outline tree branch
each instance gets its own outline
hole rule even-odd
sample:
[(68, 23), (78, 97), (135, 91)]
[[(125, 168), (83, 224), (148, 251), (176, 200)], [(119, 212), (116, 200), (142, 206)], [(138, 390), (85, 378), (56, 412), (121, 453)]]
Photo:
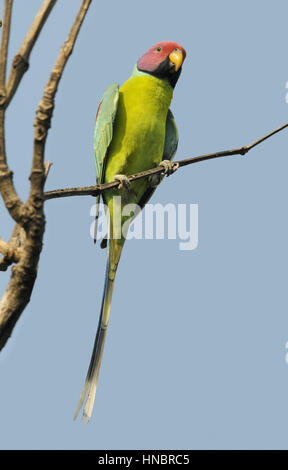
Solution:
[(31, 52), (38, 37), (49, 15), (57, 0), (45, 0), (42, 5), (40, 9), (35, 17), (33, 22), (22, 44), (18, 53), (14, 58), (11, 69), (9, 77), (7, 84), (7, 94), (5, 103), (5, 107), (7, 107), (13, 97), (24, 74), (27, 70), (29, 66), (29, 59)]
[(4, 12), (3, 27), (1, 40), (0, 59), (0, 105), (6, 94), (5, 89), (6, 72), (7, 64), (8, 47), (9, 43), (10, 31), (11, 18), (12, 10), (13, 0), (5, 0)]
[[(9, 246), (13, 249), (18, 252), (18, 256), (14, 257), (10, 257), (4, 256), (0, 261), (0, 271), (6, 271), (10, 265), (20, 260), (20, 256), (19, 253), (18, 248), (25, 245), (26, 233), (24, 229), (17, 223), (16, 223), (13, 229), (12, 234), (7, 244)], [(49, 173), (52, 163), (50, 162), (44, 162), (45, 174), (45, 181)], [(1, 254), (1, 249), (0, 252)]]
[(54, 100), (58, 87), (61, 78), (66, 64), (72, 52), (81, 26), (91, 2), (91, 0), (83, 0), (79, 11), (67, 39), (62, 47), (59, 55), (48, 82), (45, 88), (43, 97), (39, 104), (38, 108), (36, 112), (34, 139), (34, 150), (33, 161), (30, 179), (31, 179), (31, 186), (30, 197), (42, 195), (44, 179), (44, 147), (49, 127), (50, 128), (52, 116), (54, 108)]
[(5, 143), (5, 111), (18, 87), (21, 79), (28, 66), (28, 60), (33, 47), (48, 16), (57, 0), (45, 0), (35, 18), (18, 53), (14, 59), (7, 86), (5, 89), (5, 82), (8, 48), (10, 31), (11, 15), (13, 0), (5, 0), (5, 6), (4, 19), (1, 42), (0, 57), (0, 192), (6, 207), (13, 219), (21, 225), (25, 225), (30, 215), (31, 218), (31, 212), (27, 206), (23, 204), (16, 191), (13, 182), (13, 173), (9, 168), (7, 162)]
[[(214, 153), (192, 157), (187, 159), (174, 162), (176, 168), (181, 167), (202, 161), (226, 156), (241, 155), (245, 155), (250, 150), (275, 134), (288, 127), (288, 123), (285, 124), (270, 132), (263, 137), (248, 145), (230, 150), (226, 150)], [(119, 185), (119, 181), (113, 181), (113, 182), (102, 184), (84, 187), (61, 189), (45, 192), (44, 195), (45, 200), (75, 196), (85, 196), (89, 195), (94, 197), (101, 193), (113, 188), (117, 188)], [(157, 166), (157, 167), (129, 176), (129, 181), (131, 182), (157, 174), (163, 173), (163, 166)]]
[[(21, 209), (19, 224), (15, 226), (10, 243), (21, 243), (20, 259), (16, 265), (12, 268), (10, 281), (0, 303), (0, 350), (4, 347), (19, 317), (29, 302), (37, 275), (38, 263), (42, 247), (43, 236), (45, 228), (45, 218), (43, 210), (44, 199), (43, 194), (44, 183), (51, 164), (44, 164), (45, 143), (53, 112), (55, 95), (66, 63), (73, 49), (80, 28), (92, 0), (83, 0), (76, 18), (66, 41), (62, 48), (51, 74), (42, 99), (37, 110), (36, 116), (34, 138), (34, 148), (31, 175), (30, 194), (27, 201)], [(30, 30), (32, 36), (26, 35), (26, 59), (33, 46), (46, 18), (55, 2), (45, 0), (37, 16)], [(0, 150), (3, 150), (2, 157), (2, 164), (4, 172), (8, 173), (4, 143), (4, 109), (2, 109), (3, 125), (0, 120)], [(13, 96), (24, 71), (19, 69), (10, 81), (10, 91)], [(4, 182), (8, 179), (8, 175), (1, 175), (1, 152), (0, 154), (0, 188), (7, 208), (8, 208), (3, 193)], [(38, 25), (37, 33), (35, 29), (35, 21)], [(10, 77), (14, 75), (12, 70)], [(46, 12), (44, 15), (44, 7)]]
[(12, 6), (13, 2), (12, 0), (6, 0), (5, 3), (3, 27), (1, 39), (0, 58), (0, 192), (4, 201), (5, 205), (11, 216), (16, 222), (20, 221), (20, 210), (22, 209), (23, 205), (13, 185), (13, 174), (10, 170), (7, 164), (5, 140), (5, 113), (6, 91), (5, 82), (7, 62), (8, 47), (9, 41)]
[(2, 271), (1, 266), (3, 262), (3, 265), (9, 263), (9, 264), (16, 263), (20, 260), (20, 252), (18, 248), (13, 247), (8, 243), (4, 242), (0, 237), (0, 252), (3, 256), (3, 258), (0, 263), (0, 271), (1, 269)]
[(0, 261), (0, 271), (6, 271), (10, 265), (14, 263), (15, 262), (19, 262), (21, 256), (20, 247), (24, 246), (25, 242), (26, 236), (24, 229), (18, 224), (15, 224), (14, 228), (13, 229), (12, 234), (7, 244), (10, 247), (12, 247), (18, 255), (16, 258), (7, 256), (4, 255)]

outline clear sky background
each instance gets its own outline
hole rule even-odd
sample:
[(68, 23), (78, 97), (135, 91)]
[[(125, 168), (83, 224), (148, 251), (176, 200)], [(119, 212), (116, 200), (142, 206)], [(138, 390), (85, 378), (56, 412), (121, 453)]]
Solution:
[[(287, 211), (288, 133), (284, 131), (253, 150), (245, 157), (230, 157), (196, 164), (180, 170), (162, 184), (153, 197), (153, 202), (199, 203), (199, 247), (193, 251), (179, 251), (179, 240), (131, 240), (125, 247), (119, 268), (98, 391), (92, 421), (87, 425), (72, 421), (88, 366), (100, 309), (105, 267), (105, 252), (94, 246), (89, 234), (93, 199), (88, 197), (48, 201), (45, 206), (47, 225), (37, 280), (32, 298), (0, 357), (0, 449), (173, 449), (288, 448), (288, 365), (285, 360), (288, 325), (287, 292), (288, 236)], [(54, 162), (45, 189), (95, 184), (92, 140), (96, 108), (106, 87), (114, 82), (124, 83), (139, 56), (154, 43), (163, 40), (176, 41), (185, 47), (188, 55), (171, 106), (179, 128), (180, 140), (177, 159), (245, 145), (288, 120), (285, 85), (288, 80), (287, 43), (288, 1), (170, 1), (94, 1), (86, 18), (58, 91), (54, 116), (46, 147), (46, 160)], [(27, 198), (33, 141), (33, 119), (50, 72), (79, 7), (80, 0), (64, 0), (57, 3), (32, 54), (30, 66), (7, 114), (7, 146), (9, 162), (15, 174), (15, 184), (22, 198)], [(15, 0), (10, 48), (10, 64), (40, 6), (41, 0)], [(13, 225), (0, 202), (0, 235), (8, 240)], [(9, 274), (0, 273), (0, 294), (5, 290)]]

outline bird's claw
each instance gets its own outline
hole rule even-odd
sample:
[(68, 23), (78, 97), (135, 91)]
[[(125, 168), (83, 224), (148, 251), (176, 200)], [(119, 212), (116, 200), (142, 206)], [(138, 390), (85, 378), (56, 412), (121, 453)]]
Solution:
[(118, 189), (123, 189), (123, 188), (129, 191), (131, 188), (131, 183), (129, 179), (126, 175), (120, 174), (118, 174), (114, 176), (114, 181), (115, 181), (119, 182)]
[(163, 167), (163, 172), (160, 174), (164, 175), (169, 176), (175, 172), (179, 167), (179, 163), (175, 162), (171, 162), (170, 160), (164, 160), (158, 165)]

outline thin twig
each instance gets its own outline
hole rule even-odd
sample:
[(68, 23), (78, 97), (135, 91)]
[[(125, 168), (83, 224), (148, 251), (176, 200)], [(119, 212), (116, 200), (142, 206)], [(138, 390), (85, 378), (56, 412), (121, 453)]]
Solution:
[[(288, 127), (288, 123), (286, 123), (252, 143), (246, 146), (230, 150), (226, 150), (214, 153), (193, 157), (175, 162), (176, 167), (181, 167), (202, 161), (226, 156), (241, 155), (245, 155), (250, 150), (275, 134)], [(113, 188), (117, 188), (119, 185), (119, 181), (113, 181), (113, 182), (91, 186), (74, 188), (61, 189), (45, 192), (44, 195), (45, 200), (75, 196), (85, 196), (89, 195), (94, 197), (99, 194)], [(130, 182), (138, 180), (142, 178), (146, 178), (152, 175), (163, 173), (163, 166), (158, 166), (154, 168), (132, 175), (128, 177)]]
[(57, 0), (45, 0), (37, 13), (31, 26), (21, 46), (19, 51), (13, 60), (11, 69), (9, 77), (7, 84), (7, 94), (5, 103), (5, 107), (7, 107), (13, 97), (24, 74), (27, 70), (29, 66), (29, 59), (31, 52), (38, 37), (49, 15)]
[(0, 56), (0, 105), (5, 98), (6, 93), (5, 92), (6, 68), (7, 66), (8, 44), (9, 46), (10, 29), (11, 19), (13, 0), (5, 0), (4, 12), (3, 25), (1, 41)]
[(62, 47), (59, 55), (48, 82), (45, 88), (43, 97), (39, 104), (36, 114), (34, 138), (34, 150), (32, 167), (30, 179), (31, 179), (31, 187), (30, 196), (33, 197), (33, 194), (37, 193), (38, 195), (43, 192), (44, 174), (44, 150), (48, 129), (50, 128), (52, 116), (54, 108), (54, 100), (60, 80), (62, 76), (65, 66), (73, 50), (81, 26), (91, 2), (91, 0), (83, 0), (81, 6), (67, 39)]
[(5, 83), (7, 60), (8, 48), (10, 32), (11, 15), (13, 0), (6, 0), (5, 5), (3, 26), (1, 39), (0, 56), (0, 192), (6, 207), (13, 219), (17, 222), (20, 220), (20, 210), (22, 209), (23, 205), (15, 189), (13, 182), (13, 174), (9, 168), (7, 163), (5, 139), (5, 108), (6, 92)]

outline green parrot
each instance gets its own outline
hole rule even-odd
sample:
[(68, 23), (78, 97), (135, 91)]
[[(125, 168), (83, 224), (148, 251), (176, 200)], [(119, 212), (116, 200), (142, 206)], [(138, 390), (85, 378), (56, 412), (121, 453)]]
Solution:
[[(175, 42), (165, 41), (154, 45), (139, 59), (130, 78), (119, 88), (119, 84), (113, 84), (106, 89), (97, 111), (94, 136), (94, 148), (96, 167), (97, 183), (107, 183), (115, 180), (119, 181), (118, 189), (106, 191), (102, 195), (103, 201), (108, 209), (108, 235), (101, 245), (107, 245), (107, 263), (104, 289), (100, 316), (91, 359), (84, 386), (74, 418), (75, 420), (86, 398), (83, 414), (83, 421), (88, 423), (92, 413), (106, 334), (109, 320), (112, 296), (116, 272), (129, 224), (137, 214), (132, 211), (127, 215), (122, 214), (123, 209), (128, 203), (142, 209), (152, 195), (161, 177), (144, 178), (130, 184), (128, 176), (163, 164), (163, 174), (171, 174), (174, 168), (171, 161), (176, 151), (178, 143), (178, 131), (173, 115), (169, 108), (173, 94), (173, 90), (179, 78), (186, 55), (185, 49)], [(96, 241), (100, 196), (98, 196), (96, 206), (95, 237)]]

